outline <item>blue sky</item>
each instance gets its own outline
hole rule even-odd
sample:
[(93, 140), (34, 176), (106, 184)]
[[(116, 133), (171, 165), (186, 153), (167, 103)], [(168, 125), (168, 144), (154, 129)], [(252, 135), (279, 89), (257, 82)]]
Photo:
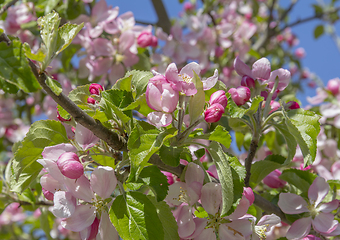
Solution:
[[(326, 84), (328, 80), (336, 77), (340, 77), (340, 53), (331, 37), (326, 34), (317, 39), (314, 39), (314, 28), (318, 25), (322, 23), (320, 20), (314, 20), (307, 23), (296, 26), (292, 30), (298, 37), (300, 41), (299, 47), (303, 47), (306, 51), (307, 55), (302, 61), (303, 65), (320, 77), (322, 81)], [(114, 6), (119, 6), (120, 10), (120, 14), (129, 11), (133, 12), (137, 20), (153, 23), (157, 21), (157, 16), (152, 5), (151, 0), (126, 0), (122, 1), (112, 0), (107, 0), (108, 4)], [(314, 12), (312, 5), (318, 2), (315, 0), (299, 0), (291, 14), (291, 20), (292, 22), (300, 18), (312, 16)], [(173, 18), (177, 17), (179, 12), (182, 11), (182, 4), (179, 4), (177, 0), (163, 0), (164, 3), (170, 17)], [(299, 94), (299, 98), (302, 102), (304, 106), (308, 103), (304, 100), (308, 95), (311, 96), (315, 94), (315, 91), (310, 89), (305, 84), (303, 85), (306, 90), (305, 94)], [(291, 1), (285, 0), (281, 0), (280, 3), (283, 7), (289, 5)], [(335, 27), (338, 34), (340, 35), (340, 23), (337, 23)], [(324, 2), (331, 2), (329, 0)]]

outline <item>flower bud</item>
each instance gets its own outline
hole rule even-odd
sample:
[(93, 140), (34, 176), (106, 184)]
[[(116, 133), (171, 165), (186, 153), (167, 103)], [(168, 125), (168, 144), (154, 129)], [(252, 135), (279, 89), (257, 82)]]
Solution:
[(224, 112), (224, 108), (221, 104), (217, 103), (214, 103), (204, 111), (205, 119), (205, 121), (209, 123), (218, 122), (222, 116), (222, 115)]
[(51, 192), (43, 188), (42, 187), (42, 192), (46, 199), (52, 201), (53, 201), (54, 198), (54, 194)]
[(269, 174), (263, 179), (263, 183), (272, 188), (281, 188), (285, 186), (286, 182), (280, 179), (279, 177), (281, 174), (281, 173), (278, 169), (275, 170)]
[(95, 105), (96, 101), (94, 98), (90, 97), (88, 97), (87, 102), (87, 103)]
[(64, 118), (60, 116), (58, 109), (57, 110), (57, 119), (62, 122), (71, 121), (71, 117), (68, 119), (64, 119)]
[(62, 154), (61, 154), (57, 161), (57, 165), (62, 174), (67, 177), (71, 179), (77, 179), (82, 176), (84, 172), (84, 168), (82, 164), (79, 159), (78, 155), (72, 152), (66, 152)]
[(210, 105), (213, 105), (214, 103), (218, 103), (222, 105), (225, 108), (227, 105), (227, 101), (228, 101), (224, 91), (223, 90), (219, 90), (215, 92), (211, 95), (209, 102)]
[(100, 92), (104, 90), (102, 86), (100, 84), (94, 83), (90, 85), (89, 90), (91, 94), (96, 95), (100, 95)]
[(235, 103), (239, 106), (243, 105), (244, 104), (249, 100), (251, 95), (250, 90), (248, 87), (240, 86), (236, 88), (232, 88), (228, 91), (231, 95), (231, 97)]
[(140, 47), (144, 48), (150, 46), (157, 46), (157, 39), (156, 37), (152, 35), (152, 33), (147, 31), (143, 31), (138, 37), (137, 39), (137, 43)]
[(297, 102), (293, 101), (289, 101), (288, 103), (287, 101), (285, 108), (291, 110), (295, 109), (299, 109), (300, 107), (300, 106)]
[(244, 190), (242, 194), (244, 196), (247, 198), (250, 204), (251, 205), (252, 205), (255, 199), (253, 191), (250, 187), (244, 187), (243, 190)]
[(247, 87), (250, 88), (255, 88), (255, 80), (252, 78), (246, 75), (245, 74), (242, 78), (241, 82), (241, 86)]
[(333, 95), (337, 95), (340, 91), (340, 79), (338, 78), (333, 79), (329, 80), (327, 84), (327, 88)]

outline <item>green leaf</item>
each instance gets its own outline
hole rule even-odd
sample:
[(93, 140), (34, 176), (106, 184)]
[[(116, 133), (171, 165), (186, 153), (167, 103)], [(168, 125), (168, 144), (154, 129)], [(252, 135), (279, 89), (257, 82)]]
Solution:
[(99, 154), (97, 155), (91, 155), (91, 158), (96, 162), (104, 166), (109, 166), (113, 168), (115, 168), (116, 164), (115, 163), (115, 159), (112, 157), (104, 155)]
[(133, 70), (126, 73), (125, 77), (132, 75), (131, 83), (131, 87), (133, 88), (136, 93), (135, 100), (136, 100), (144, 93), (145, 93), (147, 85), (149, 81), (149, 79), (153, 77), (153, 75), (151, 72), (143, 71)]
[(287, 147), (288, 155), (286, 159), (285, 164), (286, 164), (290, 163), (293, 159), (295, 155), (296, 151), (297, 143), (294, 137), (290, 132), (286, 124), (274, 124), (273, 126), (282, 134), (287, 144)]
[(46, 4), (45, 9), (45, 15), (49, 13), (57, 6), (60, 1), (61, 0), (50, 0), (45, 2), (48, 4)]
[(251, 187), (254, 187), (264, 178), (270, 173), (276, 169), (282, 167), (286, 159), (283, 157), (279, 155), (268, 155), (264, 160), (258, 161), (252, 164), (251, 171), (251, 175), (250, 180), (251, 184), (255, 185)]
[(313, 182), (317, 175), (306, 171), (295, 169), (287, 169), (283, 171), (279, 178), (293, 185), (299, 189), (303, 192), (309, 191), (308, 190), (310, 186)]
[(137, 63), (134, 65), (133, 66), (134, 69), (139, 70), (149, 71), (151, 69), (151, 65), (149, 57), (144, 53), (138, 53), (138, 55), (137, 55), (139, 59), (138, 63)]
[(55, 50), (55, 54), (57, 55), (70, 45), (72, 41), (82, 28), (83, 28), (84, 24), (84, 23), (79, 24), (81, 25), (67, 23), (65, 24), (59, 28), (58, 33), (58, 37)]
[(70, 44), (67, 49), (64, 50), (61, 54), (61, 61), (63, 68), (67, 71), (71, 70), (72, 66), (71, 61), (73, 57), (76, 53), (77, 51), (81, 49), (81, 45), (74, 44)]
[[(129, 239), (152, 240), (164, 239), (163, 225), (158, 215), (162, 213), (157, 211), (156, 206), (151, 202), (147, 196), (141, 193), (137, 192), (128, 192), (125, 196), (119, 195), (114, 201), (111, 208), (109, 213), (111, 221), (115, 227), (119, 234), (122, 239)], [(162, 207), (163, 211), (169, 215), (169, 211), (165, 211), (167, 210), (164, 205), (159, 204), (158, 207)]]
[(290, 132), (295, 138), (301, 149), (302, 153), (304, 157), (304, 165), (305, 167), (313, 163), (315, 159), (316, 154), (317, 142), (317, 137), (320, 131), (320, 125), (319, 121), (320, 117), (313, 112), (301, 109), (294, 109), (296, 110), (291, 110), (287, 112), (283, 110), (284, 116), (286, 120), (286, 124)]
[(31, 52), (31, 49), (28, 43), (25, 42), (23, 45), (23, 48), (25, 52), (26, 57), (32, 60), (42, 62), (45, 58), (46, 56), (40, 48), (36, 54), (35, 54)]
[(317, 39), (324, 34), (324, 26), (322, 25), (318, 25), (314, 30), (314, 38)]
[(241, 107), (238, 107), (232, 99), (230, 94), (228, 93), (226, 93), (226, 94), (228, 98), (228, 104), (226, 108), (231, 118), (241, 118), (245, 115), (252, 115), (256, 112), (258, 108), (260, 103), (264, 100), (264, 98), (260, 96), (257, 96), (252, 99), (251, 100), (251, 104), (250, 108), (246, 109)]
[(122, 109), (123, 111), (130, 110), (135, 110), (142, 114), (142, 115), (146, 116), (150, 113), (155, 111), (149, 107), (146, 101), (146, 94), (144, 93), (134, 102), (133, 102), (128, 106), (126, 108)]
[(40, 226), (43, 231), (45, 232), (47, 239), (51, 240), (52, 238), (50, 235), (51, 230), (53, 229), (54, 219), (54, 218), (50, 211), (49, 211), (45, 208), (40, 208), (41, 214), (39, 218), (40, 222)]
[(164, 240), (179, 240), (178, 230), (178, 226), (173, 215), (169, 206), (166, 202), (162, 201), (158, 202), (152, 197), (151, 196), (147, 196), (149, 200), (153, 203), (156, 208), (157, 213), (163, 227), (164, 236)]
[[(125, 184), (131, 189), (134, 190), (139, 188), (140, 186), (145, 185), (149, 188), (150, 188), (157, 198), (157, 201), (161, 201), (164, 200), (167, 194), (169, 185), (167, 179), (167, 177), (161, 172), (157, 166), (146, 166), (140, 173), (136, 182), (130, 182)], [(137, 184), (137, 188), (135, 187)]]
[(228, 155), (227, 155), (232, 174), (233, 182), (233, 187), (234, 199), (233, 201), (234, 203), (238, 201), (242, 196), (244, 184), (244, 179), (246, 175), (246, 171), (245, 168), (239, 161), (236, 157), (232, 157)]
[(131, 178), (134, 174), (138, 175), (146, 165), (148, 160), (153, 154), (157, 152), (166, 140), (176, 135), (177, 130), (175, 128), (171, 128), (161, 132), (157, 129), (151, 130), (144, 130), (140, 125), (136, 124), (135, 128), (133, 130), (130, 135), (127, 143), (129, 151), (129, 155), (131, 162)]
[(231, 137), (229, 133), (223, 126), (219, 125), (213, 130), (215, 131), (212, 132), (207, 134), (201, 135), (194, 137), (196, 139), (204, 139), (218, 142), (225, 146), (227, 148), (229, 148), (232, 140), (231, 141)]
[(7, 179), (9, 182), (12, 191), (20, 193), (26, 189), (29, 185), (36, 177), (39, 173), (42, 167), (36, 160), (41, 158), (41, 154), (45, 147), (55, 145), (62, 143), (66, 143), (70, 140), (68, 140), (65, 128), (60, 122), (52, 120), (43, 120), (33, 123), (30, 128), (29, 131), (23, 141), (21, 146), (15, 153), (11, 163), (6, 170), (9, 175)]
[(20, 41), (15, 39), (10, 39), (13, 41), (9, 47), (5, 42), (0, 42), (0, 66), (1, 64), (0, 73), (0, 87), (6, 92), (12, 93), (16, 93), (20, 89), (26, 92), (34, 92), (41, 88), (38, 82), (32, 72), (27, 60), (24, 52), (23, 45)]
[(184, 150), (184, 148), (183, 147), (179, 147), (169, 146), (162, 145), (162, 146), (159, 150), (159, 155), (163, 163), (167, 164), (167, 165), (176, 167), (177, 166), (180, 164), (181, 154)]
[(197, 119), (197, 118), (201, 116), (203, 112), (205, 103), (205, 94), (203, 88), (203, 84), (198, 75), (194, 72), (194, 76), (192, 80), (196, 86), (197, 92), (195, 95), (191, 96), (190, 95), (189, 106), (189, 111), (190, 121), (190, 125), (194, 123)]
[(117, 81), (112, 88), (113, 89), (123, 90), (128, 91), (128, 92), (132, 90), (131, 88), (131, 84), (132, 76), (131, 74), (130, 76), (122, 78), (118, 80)]
[(230, 168), (228, 160), (230, 157), (225, 153), (223, 151), (220, 145), (216, 142), (212, 142), (208, 148), (208, 150), (214, 163), (216, 166), (217, 171), (221, 185), (222, 189), (222, 196), (223, 202), (222, 206), (221, 215), (222, 217), (226, 215), (231, 207), (233, 203), (234, 197), (234, 189), (233, 191), (234, 186), (233, 181), (231, 168)]
[(62, 88), (61, 84), (57, 81), (53, 79), (48, 76), (47, 75), (46, 82), (46, 83), (53, 92), (58, 96), (62, 93)]

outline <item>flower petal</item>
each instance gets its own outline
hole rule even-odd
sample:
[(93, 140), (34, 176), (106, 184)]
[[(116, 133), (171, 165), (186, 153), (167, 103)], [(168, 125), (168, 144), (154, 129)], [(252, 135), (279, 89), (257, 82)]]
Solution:
[(188, 64), (181, 69), (180, 74), (181, 75), (187, 75), (191, 77), (195, 76), (194, 75), (194, 71), (198, 76), (200, 74), (201, 70), (201, 69), (200, 65), (195, 62), (192, 62)]
[(305, 212), (309, 212), (307, 203), (302, 197), (295, 194), (289, 193), (281, 193), (279, 197), (278, 205), (284, 213), (289, 214), (297, 214)]
[(114, 190), (117, 184), (117, 179), (114, 172), (113, 168), (106, 166), (107, 167), (99, 166), (93, 171), (91, 175), (90, 182), (92, 188), (94, 192), (98, 194), (101, 198), (105, 199), (109, 197), (111, 197), (110, 196)]
[(311, 217), (306, 217), (308, 218), (302, 218), (295, 221), (291, 226), (286, 235), (287, 239), (301, 239), (306, 236), (307, 236), (310, 230), (312, 221)]
[(329, 189), (329, 186), (325, 179), (321, 177), (317, 177), (313, 182), (308, 191), (308, 197), (311, 204), (314, 204), (314, 206), (318, 206), (318, 205), (325, 197), (328, 193)]
[(339, 204), (339, 200), (335, 199), (333, 201), (326, 203), (320, 204), (317, 209), (319, 211), (325, 213), (329, 213), (338, 208)]
[(179, 80), (178, 71), (177, 67), (175, 63), (171, 63), (167, 68), (165, 74), (166, 79), (170, 82), (177, 83)]
[(147, 118), (149, 122), (158, 128), (161, 127), (165, 127), (171, 124), (172, 120), (172, 115), (168, 113), (158, 112), (152, 112), (148, 114)]
[(76, 126), (75, 133), (75, 139), (81, 147), (85, 150), (86, 150), (94, 146), (99, 140), (99, 138), (94, 135), (93, 132), (78, 123)]
[(187, 165), (187, 169), (185, 175), (185, 181), (187, 185), (189, 185), (193, 182), (198, 182), (202, 184), (203, 186), (204, 176), (204, 172), (202, 168), (198, 165), (194, 163), (190, 163)]
[[(214, 229), (210, 228), (206, 228), (208, 229), (204, 229), (198, 236), (193, 239), (196, 240), (208, 240), (206, 239), (212, 240), (216, 240), (216, 235), (214, 231)], [(226, 238), (220, 238), (223, 239), (228, 239)]]
[(186, 206), (182, 206), (177, 219), (178, 231), (180, 237), (182, 238), (186, 238), (194, 233), (196, 226), (195, 221), (194, 223), (193, 218), (191, 210), (189, 206), (185, 205)]
[(215, 215), (218, 211), (222, 202), (222, 189), (220, 184), (210, 182), (204, 185), (201, 190), (201, 202), (204, 209), (210, 214)]
[(67, 218), (71, 216), (74, 212), (76, 207), (76, 199), (73, 197), (71, 193), (63, 191), (58, 191), (54, 193), (54, 200), (53, 198), (54, 204), (53, 208), (51, 211), (56, 217), (63, 218)]
[(215, 68), (214, 75), (210, 77), (205, 80), (202, 81), (203, 85), (203, 90), (208, 90), (215, 86), (216, 82), (217, 84), (218, 78), (218, 70), (216, 69)]
[(65, 186), (66, 184), (68, 190), (71, 192), (74, 197), (79, 198), (87, 202), (92, 202), (95, 197), (93, 192), (91, 188), (89, 180), (83, 175), (81, 177), (77, 179), (73, 179), (65, 178)]
[(245, 76), (245, 75), (250, 77), (253, 78), (252, 72), (249, 66), (245, 64), (242, 60), (239, 59), (239, 57), (236, 57), (234, 61), (234, 66), (235, 70), (241, 77)]
[(270, 76), (271, 70), (271, 66), (269, 60), (266, 58), (261, 58), (254, 63), (252, 67), (252, 74), (254, 78), (256, 78), (264, 80), (268, 80)]
[(316, 230), (318, 232), (323, 233), (325, 234), (330, 233), (336, 229), (338, 225), (338, 221), (334, 220), (334, 215), (330, 213), (325, 213), (321, 212), (312, 220), (312, 224), (315, 231)]
[(78, 205), (75, 210), (71, 217), (64, 219), (61, 223), (62, 227), (75, 232), (78, 232), (90, 226), (93, 222), (96, 216), (96, 210), (94, 206), (88, 205)]
[(108, 214), (106, 211), (102, 211), (101, 216), (99, 227), (99, 231), (96, 240), (104, 240), (108, 239), (113, 240), (117, 240), (119, 239), (118, 234), (115, 228), (111, 222)]

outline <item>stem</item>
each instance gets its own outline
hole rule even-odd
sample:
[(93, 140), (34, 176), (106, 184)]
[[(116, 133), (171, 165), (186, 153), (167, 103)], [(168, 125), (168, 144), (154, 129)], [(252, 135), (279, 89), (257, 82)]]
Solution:
[(270, 120), (277, 116), (282, 115), (282, 112), (280, 111), (276, 111), (272, 113), (264, 120), (262, 127), (263, 128), (267, 125)]
[(190, 126), (182, 133), (178, 139), (178, 142), (180, 142), (187, 137), (187, 136), (190, 132), (195, 127), (205, 119), (202, 116), (200, 117)]
[(272, 89), (267, 98), (263, 114), (263, 118), (265, 119), (266, 118), (268, 114), (270, 109), (270, 105), (272, 98), (273, 95), (278, 86), (279, 80), (279, 79), (280, 78), (276, 77), (274, 85)]
[(13, 0), (9, 2), (3, 6), (0, 10), (0, 16), (6, 11), (7, 11), (8, 8), (15, 4), (18, 0)]
[(245, 184), (246, 188), (247, 187), (251, 186), (249, 184), (251, 173), (251, 168), (252, 162), (255, 156), (256, 151), (258, 147), (258, 141), (257, 137), (253, 136), (253, 138), (251, 142), (250, 147), (249, 153), (246, 159), (245, 158), (245, 162), (246, 176), (244, 180)]
[(168, 34), (170, 33), (171, 25), (171, 23), (166, 10), (162, 1), (163, 0), (151, 0), (155, 10), (158, 18), (157, 25), (163, 29), (163, 31), (167, 33)]

